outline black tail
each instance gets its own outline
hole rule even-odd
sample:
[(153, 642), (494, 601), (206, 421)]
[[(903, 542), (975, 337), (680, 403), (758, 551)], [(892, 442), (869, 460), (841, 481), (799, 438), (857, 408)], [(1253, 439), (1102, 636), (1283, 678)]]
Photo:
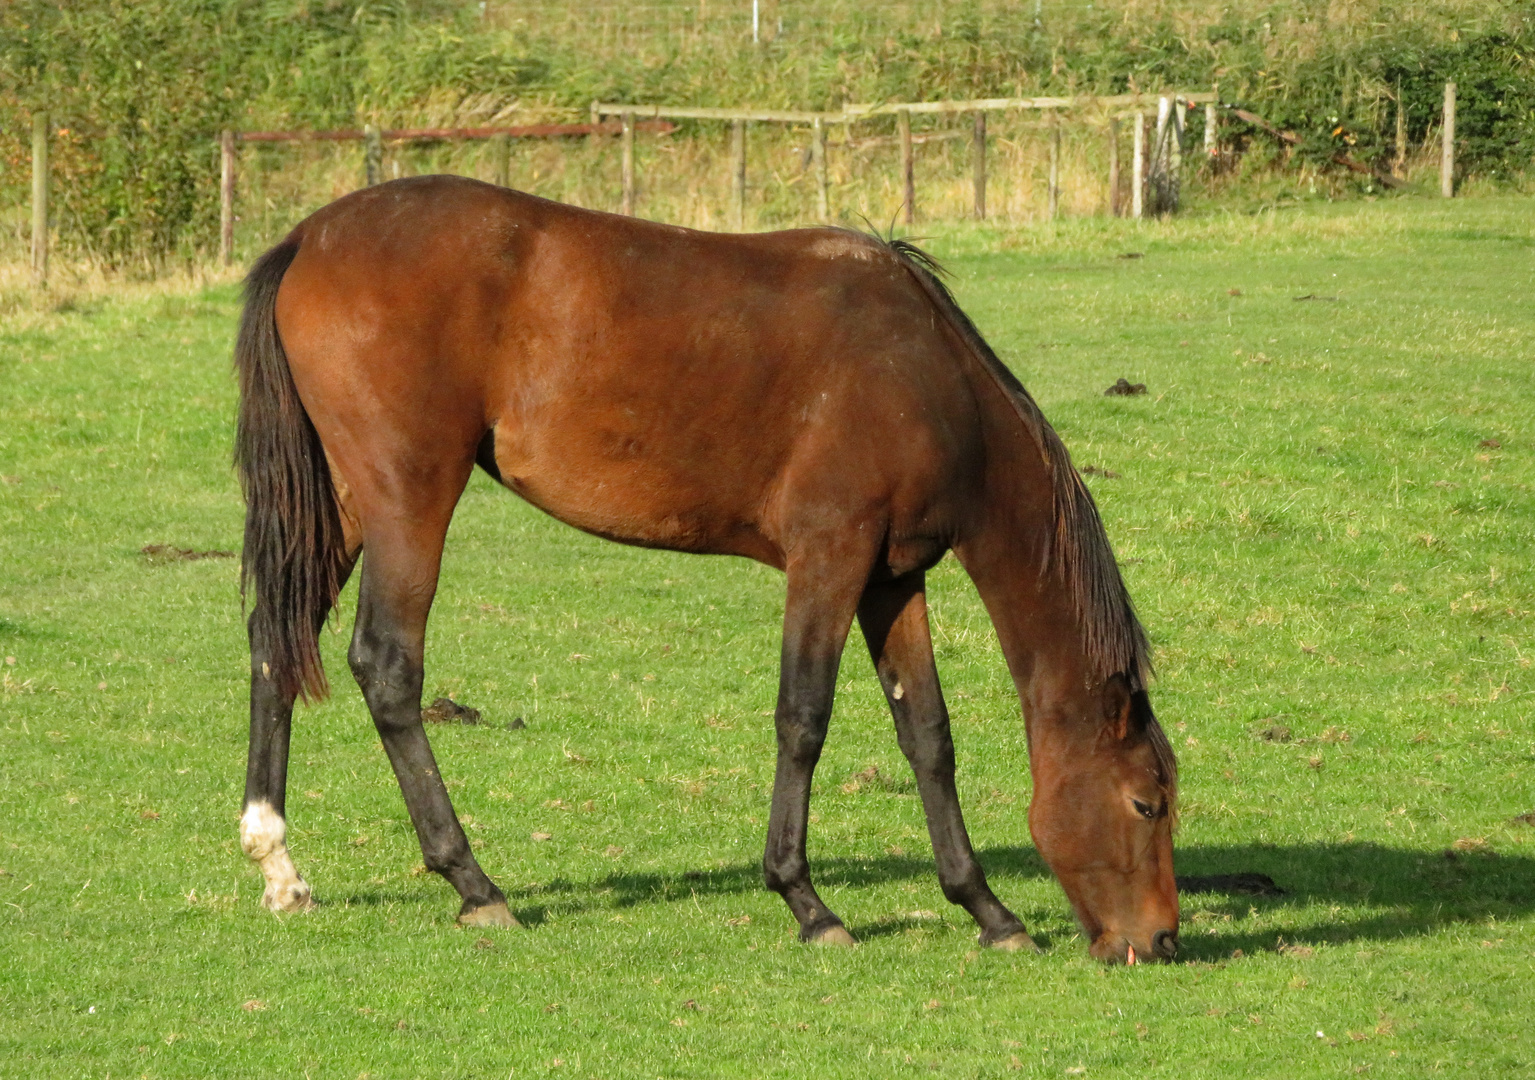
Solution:
[(247, 504), (241, 575), (242, 597), (254, 586), (254, 604), (248, 621), (253, 649), (282, 692), (317, 701), (329, 694), (318, 646), (318, 634), (337, 597), (348, 570), (343, 532), (328, 463), (318, 436), (298, 396), (275, 321), (275, 302), (281, 282), (300, 247), (292, 236), (259, 258), (244, 282), (245, 303), (235, 352), (240, 398), (234, 458)]

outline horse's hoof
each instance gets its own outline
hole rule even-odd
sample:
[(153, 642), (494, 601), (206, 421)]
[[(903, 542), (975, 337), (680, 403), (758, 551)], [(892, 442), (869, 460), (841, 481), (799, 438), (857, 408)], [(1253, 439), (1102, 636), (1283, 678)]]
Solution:
[(990, 947), (1001, 951), (1037, 953), (1041, 951), (1039, 947), (1025, 931), (1018, 931), (993, 943)]
[(856, 941), (847, 929), (842, 924), (833, 924), (820, 931), (808, 939), (810, 944), (851, 948), (856, 945)]
[(263, 895), (263, 906), (275, 913), (299, 913), (311, 911), (315, 906), (308, 883), (300, 879), (295, 882), (285, 883), (277, 887), (268, 886)]
[(515, 928), (521, 926), (503, 902), (485, 905), (460, 914), (457, 921), (462, 926), (471, 927)]

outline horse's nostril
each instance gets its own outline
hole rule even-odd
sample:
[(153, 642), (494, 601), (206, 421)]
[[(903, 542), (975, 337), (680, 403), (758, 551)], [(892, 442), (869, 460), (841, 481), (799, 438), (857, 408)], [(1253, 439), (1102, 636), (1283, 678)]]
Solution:
[(1169, 960), (1174, 959), (1177, 955), (1179, 947), (1177, 936), (1175, 932), (1163, 930), (1154, 934), (1152, 938), (1152, 946), (1154, 954)]

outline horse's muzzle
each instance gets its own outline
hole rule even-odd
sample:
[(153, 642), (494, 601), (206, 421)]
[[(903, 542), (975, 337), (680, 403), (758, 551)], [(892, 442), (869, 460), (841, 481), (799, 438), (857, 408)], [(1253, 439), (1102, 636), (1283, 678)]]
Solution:
[(1152, 938), (1152, 951), (1157, 958), (1168, 961), (1175, 959), (1179, 950), (1178, 936), (1175, 931), (1162, 930), (1155, 933)]

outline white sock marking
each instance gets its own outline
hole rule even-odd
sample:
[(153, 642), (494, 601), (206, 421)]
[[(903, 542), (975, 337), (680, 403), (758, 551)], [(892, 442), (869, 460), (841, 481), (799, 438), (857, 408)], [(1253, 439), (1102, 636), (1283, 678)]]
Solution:
[(285, 845), (286, 822), (266, 800), (258, 800), (247, 805), (240, 822), (241, 844), (243, 852), (261, 867), (266, 883), (263, 904), (273, 911), (299, 911), (312, 907), (310, 887), (296, 871)]

